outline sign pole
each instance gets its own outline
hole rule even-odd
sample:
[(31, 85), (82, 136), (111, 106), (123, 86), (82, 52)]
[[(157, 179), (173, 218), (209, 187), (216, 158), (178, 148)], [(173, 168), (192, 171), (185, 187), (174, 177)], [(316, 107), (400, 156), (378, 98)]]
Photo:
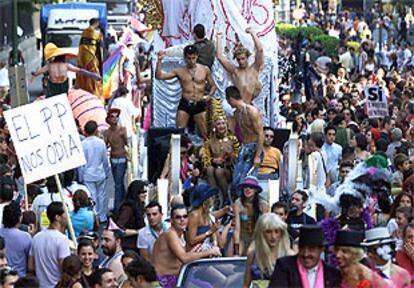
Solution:
[(28, 200), (28, 192), (27, 185), (28, 184), (24, 183), (24, 197), (25, 207), (25, 211), (28, 211), (29, 210), (28, 205), (29, 207), (28, 203), (29, 205)]
[(67, 220), (67, 224), (69, 231), (71, 237), (74, 244), (74, 248), (77, 249), (77, 241), (75, 235), (70, 217), (69, 212), (64, 200), (63, 191), (61, 183), (59, 178), (57, 174), (55, 174), (55, 179), (58, 187), (59, 193), (63, 205), (65, 216), (66, 214)]

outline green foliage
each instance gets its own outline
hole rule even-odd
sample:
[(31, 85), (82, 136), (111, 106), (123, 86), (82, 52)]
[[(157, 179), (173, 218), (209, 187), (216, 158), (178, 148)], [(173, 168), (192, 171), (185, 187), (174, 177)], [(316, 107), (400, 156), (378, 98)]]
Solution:
[(326, 35), (318, 35), (313, 38), (313, 41), (318, 41), (320, 42), (322, 47), (326, 53), (328, 55), (326, 56), (332, 57), (336, 55), (338, 55), (338, 51), (340, 40), (337, 38), (332, 36)]
[(327, 35), (322, 29), (315, 27), (297, 27), (291, 24), (285, 23), (278, 23), (276, 26), (276, 31), (279, 36), (283, 38), (287, 38), (295, 41), (299, 33), (302, 32), (305, 37), (312, 43), (316, 41), (319, 41), (329, 57), (337, 55), (337, 51), (340, 40), (338, 38)]
[(312, 41), (314, 37), (316, 37), (324, 34), (323, 30), (319, 28), (315, 27), (297, 27), (291, 24), (285, 23), (277, 23), (276, 28), (277, 34), (284, 38), (288, 38), (293, 40), (297, 37), (300, 32), (302, 32), (304, 36)]

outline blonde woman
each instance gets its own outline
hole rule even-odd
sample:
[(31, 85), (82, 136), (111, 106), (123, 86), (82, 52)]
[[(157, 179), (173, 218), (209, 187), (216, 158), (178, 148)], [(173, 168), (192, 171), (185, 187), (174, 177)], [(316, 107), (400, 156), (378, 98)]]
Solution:
[(236, 161), (240, 150), (240, 144), (235, 136), (229, 131), (226, 118), (225, 116), (220, 114), (213, 117), (214, 123), (214, 128), (213, 128), (209, 138), (204, 144), (202, 157), (204, 166), (207, 176), (207, 181), (210, 186), (220, 188), (222, 195), (223, 202), (227, 203), (231, 202), (227, 194), (229, 183), (230, 185), (233, 169), (233, 165)]
[(247, 254), (246, 269), (243, 287), (246, 288), (250, 287), (251, 283), (254, 282), (259, 287), (267, 287), (271, 276), (273, 272), (276, 261), (278, 258), (295, 254), (290, 248), (289, 236), (287, 230), (287, 225), (280, 217), (273, 213), (264, 213), (259, 219), (256, 225), (254, 233), (254, 240), (250, 246)]
[(194, 190), (190, 195), (190, 201), (192, 208), (191, 212), (189, 214), (187, 235), (187, 244), (191, 250), (197, 246), (195, 245), (201, 245), (201, 250), (207, 250), (217, 244), (217, 237), (216, 233), (220, 225), (220, 221), (215, 221), (214, 217), (210, 214), (210, 210), (214, 203), (213, 198), (218, 192), (218, 188), (211, 187), (207, 184), (202, 183), (195, 186)]
[(363, 232), (350, 230), (337, 230), (336, 239), (334, 245), (334, 252), (339, 269), (342, 277), (341, 288), (362, 287), (388, 287), (384, 280), (375, 271), (360, 263), (364, 256), (364, 251), (361, 245), (364, 237)]

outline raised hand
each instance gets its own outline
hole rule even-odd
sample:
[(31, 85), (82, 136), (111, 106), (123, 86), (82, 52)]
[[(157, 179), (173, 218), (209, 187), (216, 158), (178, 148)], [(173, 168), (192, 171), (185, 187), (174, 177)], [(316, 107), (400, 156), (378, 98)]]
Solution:
[(164, 52), (166, 51), (160, 50), (157, 55), (158, 55), (158, 61), (162, 61), (164, 58), (166, 53)]

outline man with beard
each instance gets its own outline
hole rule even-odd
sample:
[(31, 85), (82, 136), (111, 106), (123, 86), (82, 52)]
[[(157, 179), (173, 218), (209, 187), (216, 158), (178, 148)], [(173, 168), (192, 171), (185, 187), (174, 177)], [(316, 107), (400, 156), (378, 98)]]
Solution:
[(280, 258), (277, 261), (271, 278), (269, 287), (335, 287), (340, 287), (340, 272), (335, 268), (327, 264), (321, 260), (321, 253), (323, 252), (325, 243), (322, 228), (316, 225), (308, 225), (300, 228), (299, 247), (299, 251), (297, 256), (288, 256)]
[[(168, 80), (177, 77), (181, 83), (182, 93), (182, 97), (179, 103), (176, 118), (176, 128), (186, 128), (188, 124), (190, 117), (193, 117), (196, 123), (201, 135), (204, 139), (208, 138), (206, 124), (206, 103), (209, 97), (213, 97), (216, 88), (210, 70), (207, 66), (197, 63), (199, 52), (196, 46), (192, 45), (184, 47), (184, 55), (187, 65), (183, 67), (176, 68), (169, 72), (161, 72), (161, 63), (165, 55), (165, 51), (159, 51), (155, 75), (156, 79), (161, 80)], [(204, 96), (206, 81), (210, 86), (209, 95)]]
[(165, 232), (161, 234), (155, 242), (152, 257), (152, 263), (157, 273), (157, 277), (162, 287), (170, 288), (175, 287), (178, 275), (182, 265), (202, 258), (214, 256), (221, 256), (220, 249), (216, 246), (207, 250), (199, 252), (186, 252), (186, 245), (185, 234), (188, 224), (188, 215), (186, 206), (182, 204), (176, 204), (171, 210), (171, 227)]
[(311, 217), (304, 212), (305, 207), (308, 200), (308, 196), (305, 191), (297, 190), (292, 194), (291, 199), (291, 210), (287, 219), (287, 224), (292, 228), (294, 228), (290, 230), (291, 238), (296, 239), (299, 234), (299, 228), (304, 225), (311, 224), (316, 224), (315, 219)]
[(61, 272), (63, 261), (63, 259), (70, 255), (69, 240), (64, 233), (67, 223), (67, 216), (64, 211), (63, 204), (60, 202), (52, 202), (47, 208), (47, 217), (50, 222), (49, 228), (39, 233), (33, 238), (32, 245), (29, 255), (28, 268), (29, 272), (35, 272), (36, 276), (39, 281), (40, 287), (55, 287), (61, 277)]
[(127, 279), (127, 277), (123, 269), (121, 258), (124, 253), (122, 250), (121, 244), (123, 233), (118, 227), (111, 227), (116, 225), (112, 223), (111, 219), (109, 227), (104, 230), (101, 239), (101, 244), (103, 253), (107, 256), (103, 262), (101, 263), (100, 268), (107, 268), (111, 270), (115, 275), (117, 283), (120, 284)]

